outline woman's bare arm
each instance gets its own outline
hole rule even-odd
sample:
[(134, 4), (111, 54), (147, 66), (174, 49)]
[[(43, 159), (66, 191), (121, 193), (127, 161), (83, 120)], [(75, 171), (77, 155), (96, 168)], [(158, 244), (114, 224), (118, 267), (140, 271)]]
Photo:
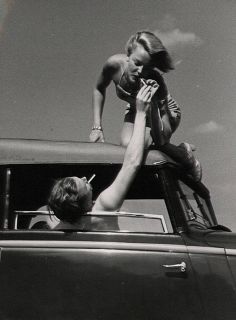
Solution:
[(93, 103), (92, 101), (93, 109), (93, 129), (90, 135), (90, 141), (93, 142), (101, 141), (104, 142), (104, 138), (102, 128), (102, 118), (105, 101), (106, 95), (106, 90), (107, 88), (110, 84), (113, 79), (113, 77), (119, 67), (119, 65), (117, 61), (116, 56), (111, 56), (107, 61), (103, 67), (102, 71), (98, 78), (96, 85), (93, 91)]

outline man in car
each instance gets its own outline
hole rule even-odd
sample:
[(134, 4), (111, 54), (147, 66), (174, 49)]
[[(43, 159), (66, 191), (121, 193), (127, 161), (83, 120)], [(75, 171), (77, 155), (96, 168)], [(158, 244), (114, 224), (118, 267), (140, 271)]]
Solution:
[(49, 207), (60, 220), (60, 222), (56, 227), (56, 229), (81, 229), (82, 225), (81, 215), (82, 215), (90, 211), (117, 211), (121, 207), (127, 192), (141, 165), (145, 146), (145, 138), (146, 116), (149, 109), (152, 96), (151, 85), (145, 84), (140, 90), (136, 98), (136, 115), (134, 125), (134, 130), (131, 139), (125, 152), (123, 164), (116, 178), (110, 186), (101, 193), (93, 205), (92, 198), (92, 188), (86, 178), (68, 177), (61, 179), (53, 186), (49, 199)]

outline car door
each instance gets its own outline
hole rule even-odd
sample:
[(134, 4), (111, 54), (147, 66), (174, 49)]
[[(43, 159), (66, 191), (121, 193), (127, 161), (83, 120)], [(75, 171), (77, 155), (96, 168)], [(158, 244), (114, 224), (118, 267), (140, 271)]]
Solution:
[[(210, 199), (202, 194), (198, 193), (179, 180), (178, 192), (186, 215), (187, 224), (189, 228), (188, 233), (182, 234), (184, 240), (187, 246), (187, 250), (190, 258), (193, 271), (196, 276), (197, 285), (197, 289), (200, 294), (206, 318), (214, 320), (227, 319), (232, 320), (236, 318), (236, 289), (235, 284), (230, 267), (230, 259), (227, 261), (226, 253), (227, 243), (236, 244), (232, 240), (227, 242), (227, 234), (229, 234), (229, 240), (235, 237), (228, 232), (224, 232), (220, 231), (221, 226), (218, 227), (218, 233), (214, 227), (215, 224), (214, 217), (211, 213)], [(223, 227), (223, 230), (228, 228)]]
[(236, 317), (236, 307), (235, 303), (236, 299), (235, 284), (225, 254), (224, 248), (220, 247), (206, 247), (200, 244), (194, 246), (192, 245), (188, 246), (188, 251), (190, 256), (192, 267), (197, 279), (197, 287), (202, 299), (204, 311), (207, 319), (217, 320), (224, 319), (234, 320)]
[(186, 247), (179, 235), (133, 235), (122, 234), (118, 235), (80, 234), (65, 234), (61, 232), (56, 232), (53, 239), (44, 234), (36, 234), (31, 233), (27, 235), (13, 233), (1, 235), (1, 255), (0, 278), (1, 288), (0, 313), (2, 319), (78, 319), (147, 319), (199, 319), (202, 315), (201, 302), (198, 295), (195, 278)]

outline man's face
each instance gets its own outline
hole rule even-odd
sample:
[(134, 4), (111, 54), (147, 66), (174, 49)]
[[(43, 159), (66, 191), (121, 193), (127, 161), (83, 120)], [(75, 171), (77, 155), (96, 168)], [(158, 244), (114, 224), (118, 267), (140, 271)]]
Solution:
[(141, 76), (142, 71), (144, 67), (151, 67), (151, 58), (149, 54), (144, 48), (142, 45), (138, 44), (137, 45), (136, 47), (128, 58), (128, 66), (126, 70), (126, 76), (129, 82), (132, 83), (137, 83), (138, 80)]

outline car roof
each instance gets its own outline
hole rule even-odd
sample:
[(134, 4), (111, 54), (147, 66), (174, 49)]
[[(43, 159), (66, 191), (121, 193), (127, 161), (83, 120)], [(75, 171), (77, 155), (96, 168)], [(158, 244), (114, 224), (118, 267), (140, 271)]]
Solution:
[[(107, 143), (74, 142), (72, 141), (50, 141), (26, 139), (0, 139), (0, 165), (17, 164), (60, 164), (64, 163), (69, 164), (69, 163), (78, 164), (82, 163), (107, 164), (122, 164), (124, 156), (125, 148), (115, 144)], [(156, 165), (169, 164), (178, 165), (171, 158), (159, 151), (155, 150), (149, 150), (145, 162), (146, 165)]]

